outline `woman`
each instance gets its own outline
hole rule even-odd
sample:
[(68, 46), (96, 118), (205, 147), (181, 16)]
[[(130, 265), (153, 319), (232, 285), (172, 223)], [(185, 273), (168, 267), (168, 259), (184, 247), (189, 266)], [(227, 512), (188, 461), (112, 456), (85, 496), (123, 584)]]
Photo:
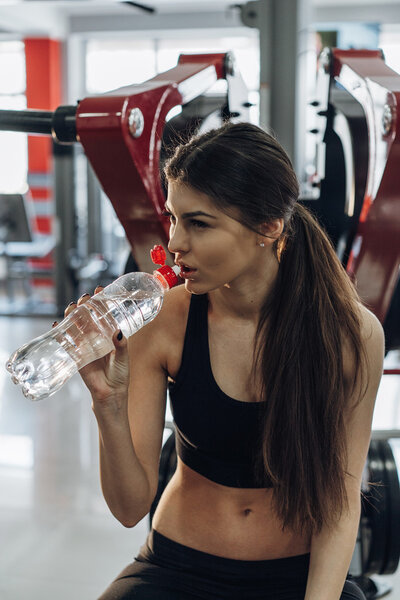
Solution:
[(363, 598), (362, 592), (346, 578), (356, 538), (360, 514), (360, 483), (368, 449), (373, 408), (382, 371), (384, 340), (381, 324), (362, 304), (323, 231), (305, 208), (298, 204), (298, 184), (289, 159), (275, 139), (252, 124), (229, 124), (200, 136), (179, 147), (164, 169), (169, 190), (165, 210), (171, 221), (169, 249), (180, 268), (185, 284), (169, 291), (159, 317), (127, 341), (119, 334), (114, 336), (115, 352), (80, 371), (91, 393), (100, 433), (101, 475), (103, 493), (112, 513), (126, 527), (132, 527), (147, 514), (156, 492), (168, 384), (176, 427), (178, 466), (155, 511), (152, 530), (138, 557), (107, 589), (100, 600), (130, 598), (147, 599), (242, 598), (328, 600)]

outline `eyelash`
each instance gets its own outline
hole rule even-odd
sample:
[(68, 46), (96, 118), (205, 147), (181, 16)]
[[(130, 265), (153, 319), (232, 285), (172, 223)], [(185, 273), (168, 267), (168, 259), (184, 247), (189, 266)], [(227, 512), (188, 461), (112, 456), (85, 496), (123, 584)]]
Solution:
[[(196, 220), (198, 219), (190, 219), (189, 222), (193, 227), (200, 229), (204, 229), (209, 227), (210, 226), (206, 223), (202, 221)], [(171, 223), (173, 218), (174, 220), (174, 217), (169, 211), (165, 210), (162, 213), (163, 216), (168, 217), (171, 221)]]

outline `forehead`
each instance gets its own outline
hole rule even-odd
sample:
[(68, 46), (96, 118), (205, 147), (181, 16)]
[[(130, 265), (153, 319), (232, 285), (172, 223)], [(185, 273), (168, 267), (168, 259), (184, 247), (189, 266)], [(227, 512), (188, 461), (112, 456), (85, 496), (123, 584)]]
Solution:
[(168, 187), (168, 205), (181, 213), (188, 210), (195, 211), (199, 210), (206, 211), (212, 214), (222, 213), (215, 205), (214, 201), (207, 195), (183, 183), (175, 182), (169, 182)]
[(244, 223), (243, 216), (238, 208), (227, 206), (226, 210), (222, 210), (217, 207), (213, 199), (204, 193), (197, 190), (186, 184), (175, 182), (169, 182), (168, 187), (167, 209), (171, 210), (175, 216), (185, 215), (185, 213), (199, 212), (203, 213), (206, 219), (207, 215), (214, 218), (208, 220), (218, 227), (237, 235), (237, 234), (254, 236), (254, 230), (247, 227)]

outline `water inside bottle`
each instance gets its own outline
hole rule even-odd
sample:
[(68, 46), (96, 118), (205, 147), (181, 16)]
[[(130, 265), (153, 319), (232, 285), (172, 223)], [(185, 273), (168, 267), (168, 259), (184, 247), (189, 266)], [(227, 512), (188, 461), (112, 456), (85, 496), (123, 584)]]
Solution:
[[(150, 292), (140, 289), (133, 292), (119, 292), (118, 295), (109, 296), (105, 294), (98, 298), (95, 295), (90, 302), (91, 306), (98, 314), (98, 318), (104, 322), (106, 320), (112, 324), (113, 331), (120, 329), (125, 337), (129, 337), (148, 323), (153, 320), (160, 310), (163, 299), (162, 294), (155, 295), (153, 290)], [(92, 314), (92, 319), (96, 316)]]
[(92, 361), (103, 357), (114, 349), (112, 338), (114, 333), (119, 330), (128, 338), (156, 316), (159, 312), (163, 301), (163, 288), (149, 275), (142, 272), (124, 276), (74, 310), (52, 330), (26, 344), (14, 352), (6, 366), (12, 377), (13, 382), (21, 385), (24, 395), (33, 400), (38, 400), (54, 394), (72, 375)]
[(25, 396), (32, 400), (38, 400), (50, 396), (60, 389), (65, 382), (77, 371), (77, 365), (73, 359), (55, 339), (49, 339), (47, 334), (41, 337), (41, 342), (34, 339), (35, 347), (33, 347), (33, 342), (26, 344), (16, 351), (10, 358), (6, 365), (7, 369), (11, 374), (13, 382), (21, 385), (22, 391)]

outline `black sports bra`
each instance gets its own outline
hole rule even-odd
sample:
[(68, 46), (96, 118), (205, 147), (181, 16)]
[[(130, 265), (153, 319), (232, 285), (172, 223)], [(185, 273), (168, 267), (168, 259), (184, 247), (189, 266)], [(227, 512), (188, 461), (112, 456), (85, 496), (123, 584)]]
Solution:
[(181, 366), (175, 381), (169, 384), (171, 409), (176, 429), (176, 447), (178, 455), (187, 466), (210, 480), (229, 487), (252, 488), (272, 487), (269, 481), (258, 482), (255, 475), (255, 460), (260, 451), (260, 419), (263, 403), (239, 401), (228, 396), (219, 387), (214, 379), (211, 367), (208, 340), (208, 295), (192, 295), (189, 310)]

